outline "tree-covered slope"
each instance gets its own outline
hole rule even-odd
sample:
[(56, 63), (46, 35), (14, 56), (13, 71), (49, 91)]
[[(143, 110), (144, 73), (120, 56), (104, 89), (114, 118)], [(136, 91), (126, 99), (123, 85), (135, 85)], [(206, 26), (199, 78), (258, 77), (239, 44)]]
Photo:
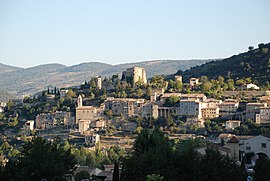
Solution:
[(183, 72), (184, 78), (187, 79), (191, 77), (207, 76), (210, 78), (216, 78), (220, 75), (225, 77), (229, 77), (235, 79), (235, 80), (243, 78), (251, 77), (253, 81), (257, 82), (260, 84), (265, 84), (267, 81), (270, 82), (270, 43), (266, 44), (259, 44), (259, 48), (253, 50), (253, 47), (249, 47), (249, 51), (236, 55), (232, 56), (232, 57), (217, 61), (208, 62), (200, 66), (197, 66)]

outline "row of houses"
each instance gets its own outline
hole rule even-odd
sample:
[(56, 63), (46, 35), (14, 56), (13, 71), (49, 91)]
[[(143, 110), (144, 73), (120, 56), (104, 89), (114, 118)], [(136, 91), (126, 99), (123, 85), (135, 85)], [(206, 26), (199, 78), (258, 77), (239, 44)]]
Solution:
[[(82, 96), (78, 96), (77, 103), (76, 114), (75, 119), (69, 112), (58, 112), (45, 114), (41, 114), (36, 117), (35, 125), (37, 129), (48, 129), (60, 124), (65, 125), (73, 125), (77, 124), (79, 126), (79, 130), (82, 132), (90, 128), (97, 129), (103, 129), (107, 123), (104, 116), (104, 112), (111, 111), (111, 115), (120, 116), (127, 118), (134, 116), (138, 116), (144, 118), (156, 118), (164, 116), (173, 115), (179, 116), (184, 115), (191, 119), (203, 122), (206, 118), (227, 117), (236, 114), (237, 110), (239, 107), (239, 101), (232, 99), (228, 99), (224, 101), (208, 98), (203, 94), (192, 94), (170, 93), (166, 93), (158, 92), (157, 96), (151, 100), (128, 98), (118, 98), (108, 97), (105, 101), (99, 108), (91, 106), (83, 106)], [(246, 109), (242, 113), (244, 113), (246, 119), (250, 119), (259, 124), (268, 123), (270, 122), (270, 110), (269, 105), (266, 101), (261, 103), (246, 103)], [(166, 107), (164, 106), (166, 99), (171, 96), (178, 96), (180, 100), (179, 106), (173, 107)], [(226, 127), (229, 129), (233, 129), (241, 123), (237, 120), (226, 123)]]

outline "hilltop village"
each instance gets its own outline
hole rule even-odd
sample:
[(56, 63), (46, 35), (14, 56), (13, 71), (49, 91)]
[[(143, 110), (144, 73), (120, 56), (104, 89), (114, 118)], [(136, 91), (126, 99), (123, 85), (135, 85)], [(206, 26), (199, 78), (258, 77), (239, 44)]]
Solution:
[[(252, 165), (261, 155), (270, 156), (270, 145), (268, 140), (270, 132), (270, 94), (269, 87), (256, 85), (250, 78), (235, 80), (220, 76), (216, 79), (209, 80), (206, 76), (191, 78), (184, 83), (181, 71), (171, 77), (157, 76), (147, 79), (145, 69), (138, 67), (132, 67), (122, 72), (122, 76), (116, 75), (104, 79), (100, 76), (94, 77), (80, 85), (67, 88), (49, 87), (44, 91), (19, 99), (14, 99), (0, 105), (1, 133), (2, 164), (5, 165), (8, 161), (10, 154), (15, 154), (3, 149), (3, 144), (8, 144), (15, 151), (19, 145), (35, 136), (39, 136), (51, 141), (56, 139), (67, 144), (73, 145), (74, 149), (84, 148), (92, 151), (101, 150), (108, 155), (112, 147), (119, 149), (124, 153), (131, 152), (137, 135), (145, 128), (152, 128), (157, 127), (165, 133), (170, 140), (176, 140), (181, 142), (195, 139), (204, 142), (194, 149), (203, 156), (207, 147), (205, 143), (212, 145), (223, 155), (228, 155), (237, 162)], [(112, 173), (108, 165), (104, 164), (105, 170), (99, 170), (100, 175), (110, 172), (106, 177), (111, 177)], [(113, 164), (110, 160), (103, 163)]]

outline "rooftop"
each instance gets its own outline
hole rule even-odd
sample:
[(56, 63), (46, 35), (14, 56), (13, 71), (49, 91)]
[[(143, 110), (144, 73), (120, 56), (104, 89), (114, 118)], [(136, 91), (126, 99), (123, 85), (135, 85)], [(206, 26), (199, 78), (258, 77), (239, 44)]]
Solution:
[(233, 136), (229, 139), (228, 143), (238, 143), (240, 141), (235, 137), (237, 136)]

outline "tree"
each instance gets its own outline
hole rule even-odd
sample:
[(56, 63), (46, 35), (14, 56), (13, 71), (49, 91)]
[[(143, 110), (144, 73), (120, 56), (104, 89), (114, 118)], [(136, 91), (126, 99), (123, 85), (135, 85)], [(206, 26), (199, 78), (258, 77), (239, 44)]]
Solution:
[(75, 98), (76, 96), (75, 92), (71, 89), (69, 89), (66, 95), (66, 97), (71, 98)]
[(201, 165), (200, 172), (200, 181), (204, 181), (213, 180), (219, 181), (223, 180), (224, 181), (239, 180), (244, 180), (245, 178), (245, 172), (244, 168), (240, 166), (232, 159), (228, 156), (221, 155), (219, 151), (217, 149), (213, 148), (207, 148), (206, 150), (206, 154), (205, 154), (200, 162), (200, 167)]
[(205, 93), (211, 90), (212, 86), (212, 83), (210, 82), (203, 82), (201, 85), (201, 89), (203, 93)]
[(172, 107), (173, 106), (177, 106), (178, 102), (179, 104), (180, 98), (177, 96), (172, 96), (174, 95), (171, 96), (167, 98), (166, 98), (165, 102), (165, 106)]
[(139, 98), (143, 96), (143, 92), (141, 88), (140, 87), (137, 91), (137, 95)]
[(88, 172), (86, 171), (80, 171), (82, 172), (78, 172), (75, 176), (75, 181), (80, 181), (84, 179), (86, 179), (90, 180), (90, 176)]
[(5, 169), (3, 176), (3, 180), (10, 180), (10, 178), (17, 180), (26, 180), (33, 181), (45, 179), (50, 180), (66, 180), (67, 174), (71, 174), (75, 164), (75, 157), (71, 153), (70, 149), (66, 151), (59, 143), (55, 142), (54, 143), (45, 141), (46, 140), (40, 137), (36, 137), (31, 141), (24, 145), (20, 156), (16, 162), (12, 162), (8, 164)]
[(14, 102), (13, 104), (12, 100), (9, 100), (7, 103), (7, 111), (10, 111), (13, 106), (14, 106)]
[(159, 175), (153, 174), (149, 175), (147, 175), (147, 177), (146, 181), (162, 181), (164, 177), (162, 177), (158, 174)]
[(177, 80), (174, 85), (174, 87), (175, 91), (179, 91), (178, 92), (182, 90), (183, 86), (183, 83), (179, 80)]
[(170, 174), (168, 168), (172, 159), (173, 154), (171, 142), (169, 140), (160, 129), (156, 128), (154, 130), (150, 130), (144, 129), (138, 135), (138, 137), (134, 144), (134, 151), (131, 156), (124, 159), (123, 164), (121, 176), (121, 180), (132, 180), (137, 181), (142, 180), (146, 180), (147, 175), (157, 173), (163, 176)]
[(266, 156), (265, 158), (261, 158), (257, 160), (254, 168), (255, 174), (254, 176), (256, 181), (264, 181), (269, 179), (270, 177), (270, 161)]
[(228, 79), (227, 81), (228, 89), (230, 90), (234, 90), (234, 80), (232, 79)]
[(115, 161), (113, 175), (113, 181), (119, 181), (120, 180), (119, 177), (119, 165), (117, 161)]
[(200, 82), (204, 82), (202, 83), (208, 82), (208, 77), (206, 76), (201, 76), (200, 78)]
[(250, 51), (254, 50), (254, 46), (249, 46), (248, 49)]
[(236, 81), (236, 85), (238, 86), (242, 86), (246, 84), (245, 80), (241, 79), (240, 79)]

